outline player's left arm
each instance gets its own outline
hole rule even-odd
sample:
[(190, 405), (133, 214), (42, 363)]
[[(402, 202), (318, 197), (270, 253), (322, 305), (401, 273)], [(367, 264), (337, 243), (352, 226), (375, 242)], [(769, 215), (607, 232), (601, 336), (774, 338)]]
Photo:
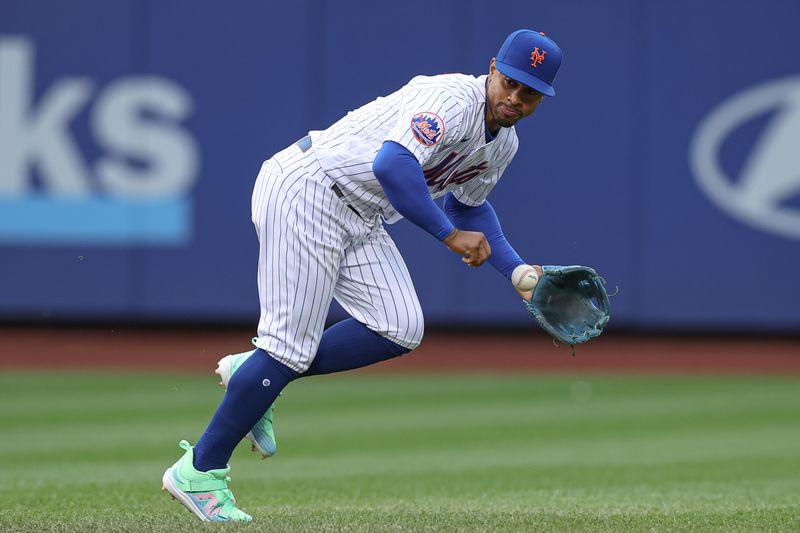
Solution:
[[(518, 267), (526, 264), (505, 237), (498, 217), (494, 209), (488, 200), (484, 200), (479, 206), (469, 206), (462, 203), (451, 193), (447, 193), (444, 198), (444, 210), (447, 216), (457, 227), (472, 231), (483, 232), (491, 247), (492, 255), (487, 259), (491, 266), (501, 274), (511, 281), (514, 270)], [(533, 291), (522, 291), (514, 287), (523, 299), (529, 300)], [(541, 268), (535, 265), (537, 275), (541, 277)]]

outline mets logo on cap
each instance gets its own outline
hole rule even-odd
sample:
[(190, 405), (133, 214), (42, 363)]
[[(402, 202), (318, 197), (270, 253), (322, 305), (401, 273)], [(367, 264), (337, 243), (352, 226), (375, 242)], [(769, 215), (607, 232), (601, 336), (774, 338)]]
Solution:
[(539, 51), (539, 47), (535, 47), (530, 57), (531, 61), (531, 66), (535, 68), (545, 60), (546, 51)]
[(425, 146), (434, 146), (441, 140), (444, 134), (444, 122), (439, 116), (434, 113), (428, 112), (422, 112), (414, 115), (411, 120), (411, 130), (416, 140)]

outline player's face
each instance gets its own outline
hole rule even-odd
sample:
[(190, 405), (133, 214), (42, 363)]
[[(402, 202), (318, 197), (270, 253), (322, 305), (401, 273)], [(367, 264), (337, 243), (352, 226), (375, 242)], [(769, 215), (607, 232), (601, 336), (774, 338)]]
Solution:
[(495, 66), (495, 59), (492, 59), (487, 84), (487, 102), (486, 119), (487, 127), (493, 134), (501, 127), (510, 127), (523, 118), (532, 114), (545, 98), (543, 94), (504, 75)]

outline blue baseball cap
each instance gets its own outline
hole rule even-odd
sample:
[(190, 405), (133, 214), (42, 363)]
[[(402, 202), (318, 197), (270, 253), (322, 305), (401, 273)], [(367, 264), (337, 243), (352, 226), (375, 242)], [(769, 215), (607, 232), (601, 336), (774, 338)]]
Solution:
[(544, 33), (525, 29), (521, 29), (510, 34), (506, 39), (497, 55), (495, 67), (504, 75), (518, 82), (528, 86), (548, 96), (555, 96), (553, 82), (562, 61), (562, 53), (557, 44)]

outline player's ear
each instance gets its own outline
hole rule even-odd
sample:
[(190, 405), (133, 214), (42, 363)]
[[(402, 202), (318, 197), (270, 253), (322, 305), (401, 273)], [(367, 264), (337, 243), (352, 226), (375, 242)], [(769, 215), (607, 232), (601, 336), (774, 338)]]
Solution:
[(490, 62), (489, 68), (489, 72), (490, 74), (493, 73), (496, 69), (496, 65), (495, 67), (496, 62), (496, 58), (492, 58)]

